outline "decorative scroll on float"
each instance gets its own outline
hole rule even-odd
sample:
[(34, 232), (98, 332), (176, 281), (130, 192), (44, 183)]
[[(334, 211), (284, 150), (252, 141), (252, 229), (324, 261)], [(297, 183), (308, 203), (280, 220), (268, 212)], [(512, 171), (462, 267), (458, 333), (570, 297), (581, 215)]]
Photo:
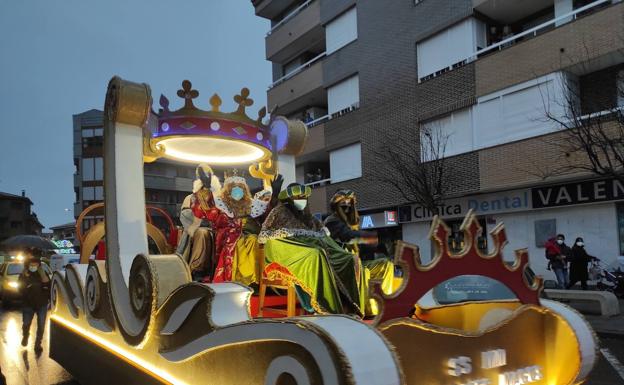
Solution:
[[(588, 376), (596, 360), (596, 340), (593, 331), (580, 314), (565, 305), (540, 298), (543, 278), (527, 275), (528, 255), (526, 249), (516, 251), (514, 261), (503, 260), (503, 249), (508, 240), (502, 223), (490, 232), (494, 245), (491, 253), (485, 255), (478, 249), (476, 241), (481, 235), (482, 230), (474, 212), (470, 210), (461, 227), (464, 243), (461, 252), (453, 253), (449, 250), (449, 228), (438, 216), (434, 218), (429, 236), (437, 251), (428, 265), (421, 264), (417, 247), (403, 243), (398, 244), (396, 259), (403, 269), (406, 279), (396, 293), (385, 295), (376, 284), (375, 295), (381, 304), (381, 311), (376, 321), (379, 329), (396, 351), (401, 361), (411, 363), (401, 366), (408, 384), (517, 385), (523, 384), (568, 385), (580, 383)], [(516, 296), (516, 300), (480, 301), (425, 307), (417, 304), (424, 295), (438, 285), (463, 275), (483, 276), (501, 282)]]

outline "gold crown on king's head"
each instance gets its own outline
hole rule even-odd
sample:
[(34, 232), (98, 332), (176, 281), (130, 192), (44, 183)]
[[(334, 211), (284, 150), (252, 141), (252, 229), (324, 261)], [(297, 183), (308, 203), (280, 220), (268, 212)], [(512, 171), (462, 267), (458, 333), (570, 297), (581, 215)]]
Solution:
[(197, 108), (194, 104), (193, 99), (199, 98), (199, 92), (192, 88), (192, 83), (188, 80), (183, 80), (181, 89), (177, 91), (177, 96), (184, 100), (184, 104), (180, 109), (173, 111), (169, 109), (169, 99), (163, 95), (160, 96), (159, 105), (160, 103), (159, 116), (160, 120), (178, 116), (203, 117), (217, 119), (224, 119), (256, 126), (265, 130), (267, 126), (262, 122), (266, 115), (266, 107), (262, 107), (258, 112), (258, 117), (255, 119), (250, 118), (246, 113), (246, 108), (252, 106), (254, 102), (249, 96), (250, 92), (248, 88), (242, 88), (240, 94), (234, 95), (233, 100), (238, 106), (236, 110), (232, 112), (224, 112), (220, 110), (222, 104), (222, 100), (219, 95), (215, 93), (210, 97), (209, 102), (211, 109), (207, 111)]

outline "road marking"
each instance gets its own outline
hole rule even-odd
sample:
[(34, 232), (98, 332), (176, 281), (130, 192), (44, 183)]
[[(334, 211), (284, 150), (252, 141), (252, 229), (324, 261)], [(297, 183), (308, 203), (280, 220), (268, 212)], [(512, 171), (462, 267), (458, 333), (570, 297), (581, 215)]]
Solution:
[(605, 358), (611, 365), (623, 380), (624, 380), (624, 365), (612, 354), (608, 348), (601, 348), (600, 350), (602, 354)]

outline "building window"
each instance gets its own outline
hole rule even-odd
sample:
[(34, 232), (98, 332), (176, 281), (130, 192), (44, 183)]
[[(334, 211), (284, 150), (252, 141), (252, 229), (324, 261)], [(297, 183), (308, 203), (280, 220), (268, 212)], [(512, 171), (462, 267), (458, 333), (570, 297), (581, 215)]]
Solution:
[[(421, 144), (423, 148), (421, 152), (421, 160), (425, 162), (436, 159), (427, 159), (437, 155), (447, 157), (463, 153), (472, 151), (474, 147), (473, 142), (472, 117), (472, 109), (468, 108), (463, 110), (456, 111), (445, 117), (428, 123), (424, 123), (420, 131), (421, 139)], [(431, 135), (431, 139), (424, 138), (423, 135)], [(445, 152), (441, 155), (442, 150)]]
[(96, 186), (95, 189), (95, 200), (103, 200), (104, 198), (103, 190), (103, 186)]
[(486, 38), (487, 33), (485, 24), (474, 18), (470, 18), (457, 24), (422, 41), (417, 44), (417, 54), (418, 76), (422, 80), (463, 64), (464, 60), (478, 50), (486, 47), (487, 43)]
[(94, 137), (99, 137), (103, 136), (103, 128), (101, 127), (88, 127), (82, 129), (82, 136), (83, 138)]
[(335, 183), (362, 177), (361, 156), (361, 143), (356, 143), (330, 152), (330, 172), (331, 182)]
[(555, 73), (533, 80), (478, 98), (477, 103), (471, 107), (454, 112), (450, 115), (425, 123), (422, 127), (438, 130), (442, 136), (446, 135), (448, 139), (444, 155), (449, 156), (529, 138), (554, 132), (562, 128), (546, 117), (546, 108), (552, 116), (562, 120), (566, 119), (566, 103), (571, 102), (565, 94), (569, 91), (565, 83), (572, 80), (563, 77), (562, 73)]
[(22, 222), (20, 221), (11, 221), (10, 225), (12, 229), (16, 229), (21, 227), (22, 226)]
[(83, 201), (91, 201), (95, 200), (95, 192), (94, 187), (83, 187), (82, 191), (83, 193)]
[(82, 160), (82, 177), (83, 181), (90, 181), (94, 180), (94, 158), (85, 158), (83, 159)]
[(95, 180), (103, 180), (103, 158), (99, 157), (100, 158), (94, 158), (94, 166)]
[(103, 158), (86, 158), (82, 159), (82, 177), (83, 181), (103, 180)]
[(359, 76), (355, 75), (328, 88), (327, 92), (328, 104), (328, 113), (332, 115), (351, 110), (359, 107)]
[(356, 8), (354, 7), (349, 10), (327, 24), (325, 29), (326, 35), (326, 52), (328, 55), (338, 50), (349, 43), (357, 39), (357, 17)]

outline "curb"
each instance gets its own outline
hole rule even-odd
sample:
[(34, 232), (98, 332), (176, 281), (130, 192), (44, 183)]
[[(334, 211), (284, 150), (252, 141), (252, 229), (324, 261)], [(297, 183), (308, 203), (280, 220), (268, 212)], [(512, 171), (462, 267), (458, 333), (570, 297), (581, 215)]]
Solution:
[(624, 340), (624, 333), (608, 331), (595, 331), (599, 338), (603, 338), (618, 339)]

